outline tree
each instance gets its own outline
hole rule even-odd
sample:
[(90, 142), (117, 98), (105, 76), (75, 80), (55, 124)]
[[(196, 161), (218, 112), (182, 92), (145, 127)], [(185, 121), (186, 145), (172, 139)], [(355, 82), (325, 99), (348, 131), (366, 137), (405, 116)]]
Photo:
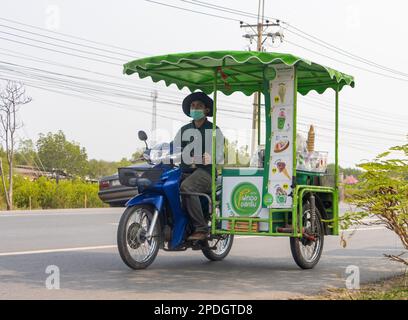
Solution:
[(118, 162), (114, 164), (118, 167), (116, 168), (122, 167), (126, 167), (132, 165), (132, 161), (127, 159), (123, 157), (119, 162)]
[(95, 179), (99, 179), (104, 176), (112, 175), (115, 171), (117, 169), (113, 168), (112, 162), (111, 162), (103, 160), (90, 159), (88, 163), (88, 170), (87, 175), (91, 178)]
[[(343, 229), (344, 229), (355, 223), (365, 223), (361, 220), (370, 215), (377, 217), (382, 224), (397, 234), (406, 250), (408, 250), (408, 144), (394, 147), (379, 155), (372, 161), (357, 166), (365, 170), (360, 176), (360, 181), (350, 193), (349, 202), (357, 207), (360, 211), (347, 213), (342, 219)], [(385, 255), (390, 259), (401, 262), (408, 266), (408, 260), (402, 257), (407, 251), (399, 255)], [(398, 157), (389, 157), (398, 153)]]
[(5, 146), (5, 150), (7, 158), (8, 168), (8, 190), (6, 186), (6, 178), (4, 173), (2, 160), (0, 157), (0, 172), (1, 172), (3, 188), (5, 193), (6, 201), (8, 210), (12, 210), (13, 206), (13, 164), (16, 140), (16, 131), (22, 126), (17, 120), (17, 114), (20, 106), (30, 102), (31, 98), (26, 96), (25, 87), (20, 83), (12, 81), (7, 81), (5, 88), (0, 93), (0, 124), (1, 126), (0, 137)]
[(51, 171), (53, 170), (64, 171), (69, 175), (77, 175), (82, 177), (88, 172), (88, 165), (86, 149), (81, 147), (78, 143), (67, 141), (65, 134), (60, 130), (54, 134), (50, 132), (46, 135), (40, 134), (36, 144), (37, 144), (38, 155), (44, 167)]
[(144, 161), (143, 158), (143, 154), (144, 150), (142, 149), (135, 151), (131, 156), (131, 157), (130, 161), (135, 163), (139, 163)]
[(25, 140), (20, 140), (19, 145), (15, 153), (15, 163), (19, 165), (25, 165), (34, 167), (38, 167), (39, 166), (38, 161), (38, 155), (35, 149), (35, 145), (33, 141), (30, 139), (23, 139)]

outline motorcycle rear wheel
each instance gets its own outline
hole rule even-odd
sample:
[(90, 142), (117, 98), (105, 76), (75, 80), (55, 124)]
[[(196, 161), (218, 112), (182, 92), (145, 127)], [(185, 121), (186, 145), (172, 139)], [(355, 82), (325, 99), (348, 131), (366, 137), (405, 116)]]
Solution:
[(207, 241), (206, 245), (202, 250), (203, 253), (206, 258), (212, 261), (219, 261), (224, 259), (229, 253), (232, 247), (234, 236), (232, 235), (221, 235), (222, 238), (214, 238), (205, 240), (203, 241)]

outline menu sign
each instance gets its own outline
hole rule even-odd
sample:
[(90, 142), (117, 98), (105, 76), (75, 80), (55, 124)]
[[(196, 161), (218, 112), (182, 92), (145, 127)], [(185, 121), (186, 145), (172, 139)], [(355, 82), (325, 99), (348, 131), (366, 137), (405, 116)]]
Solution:
[(292, 197), (290, 195), (292, 191), (293, 153), (293, 144), (294, 136), (293, 132), (294, 114), (294, 68), (283, 64), (274, 66), (276, 73), (276, 77), (269, 81), (269, 90), (271, 105), (270, 119), (271, 123), (271, 142), (268, 175), (268, 184), (263, 197), (265, 206), (269, 208), (290, 208), (292, 205)]

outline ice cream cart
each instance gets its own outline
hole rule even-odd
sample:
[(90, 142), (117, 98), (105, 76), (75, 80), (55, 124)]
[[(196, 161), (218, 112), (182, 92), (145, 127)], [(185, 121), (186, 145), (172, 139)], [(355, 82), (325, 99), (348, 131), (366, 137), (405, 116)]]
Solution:
[[(151, 77), (154, 82), (162, 80), (168, 85), (176, 84), (179, 89), (188, 88), (191, 92), (200, 90), (208, 94), (213, 93), (214, 107), (213, 113), (212, 160), (215, 164), (215, 132), (217, 120), (217, 93), (221, 92), (228, 96), (237, 91), (249, 96), (257, 92), (265, 100), (262, 106), (259, 102), (258, 123), (260, 125), (261, 107), (265, 116), (265, 147), (258, 146), (258, 157), (255, 166), (245, 167), (231, 167), (225, 166), (221, 169), (222, 191), (219, 197), (216, 192), (216, 166), (212, 170), (211, 219), (211, 235), (281, 236), (289, 237), (293, 256), (297, 264), (304, 269), (312, 268), (319, 260), (322, 252), (324, 236), (339, 234), (338, 218), (339, 214), (338, 202), (339, 198), (338, 163), (339, 115), (339, 92), (346, 86), (354, 87), (353, 77), (324, 66), (290, 54), (270, 52), (228, 51), (211, 51), (205, 52), (179, 53), (145, 58), (126, 64), (124, 72), (128, 74), (137, 73), (140, 78)], [(334, 185), (324, 185), (322, 182), (327, 174), (326, 166), (327, 153), (313, 150), (313, 127), (306, 142), (297, 134), (297, 94), (305, 95), (313, 90), (320, 94), (329, 89), (333, 89), (333, 112), (335, 116)]]

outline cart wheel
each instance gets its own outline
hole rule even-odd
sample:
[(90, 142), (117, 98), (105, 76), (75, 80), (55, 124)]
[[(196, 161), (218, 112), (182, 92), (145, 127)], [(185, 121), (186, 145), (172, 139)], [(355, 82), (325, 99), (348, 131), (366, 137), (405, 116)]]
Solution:
[(303, 206), (303, 225), (305, 233), (315, 239), (307, 239), (306, 237), (298, 238), (294, 237), (290, 238), (290, 244), (292, 255), (295, 261), (300, 268), (305, 269), (311, 269), (317, 264), (320, 259), (323, 250), (324, 238), (324, 230), (321, 219), (321, 215), (317, 208), (315, 209), (316, 217), (316, 221), (314, 230), (312, 230), (311, 219), (311, 215), (310, 204), (308, 203)]
[(225, 258), (229, 253), (232, 247), (234, 235), (222, 235), (218, 237), (205, 240), (206, 241), (207, 241), (206, 247), (202, 248), (202, 251), (205, 257), (212, 261), (219, 261)]
[(158, 219), (153, 233), (153, 237), (149, 240), (145, 238), (151, 223), (153, 215), (153, 211), (151, 207), (144, 205), (135, 205), (137, 206), (127, 208), (124, 212), (120, 220), (117, 233), (117, 244), (120, 255), (124, 263), (129, 267), (133, 269), (145, 269), (153, 262), (157, 255), (159, 249), (160, 233), (160, 227)]

